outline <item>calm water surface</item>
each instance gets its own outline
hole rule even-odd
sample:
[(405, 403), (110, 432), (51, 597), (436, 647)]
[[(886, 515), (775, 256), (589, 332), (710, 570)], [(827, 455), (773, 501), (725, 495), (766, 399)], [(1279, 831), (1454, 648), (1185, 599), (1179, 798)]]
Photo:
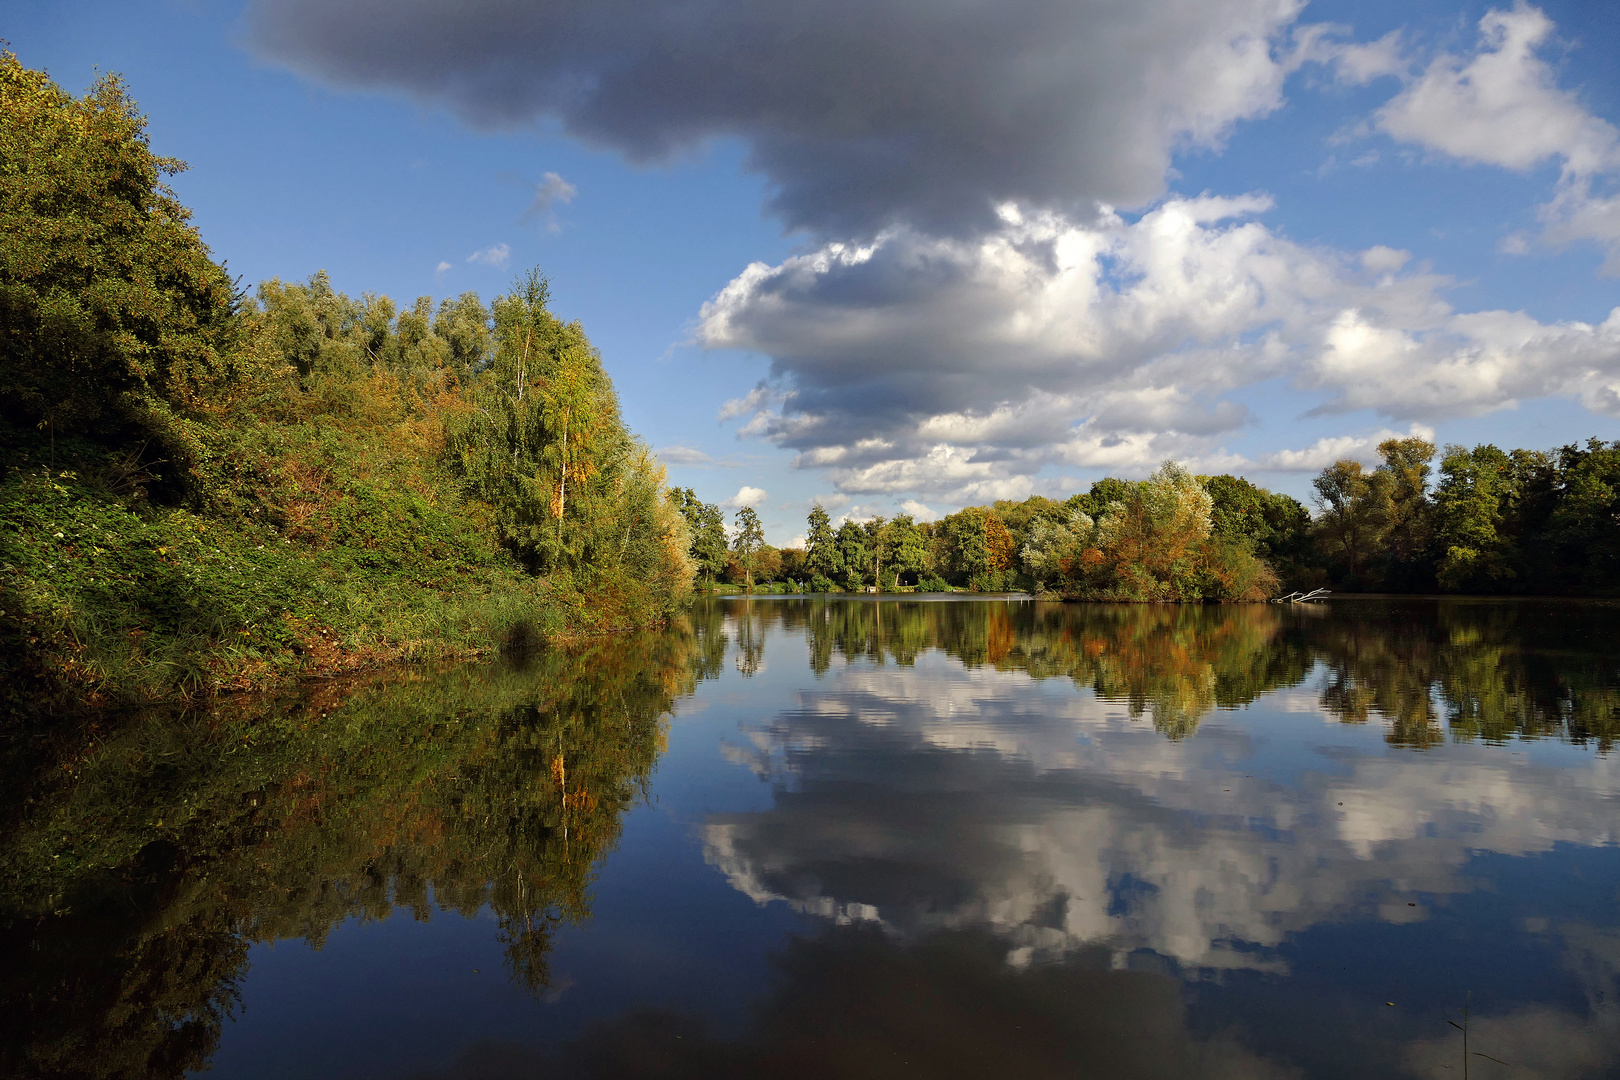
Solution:
[(283, 698), (129, 717), (6, 744), (0, 842), (0, 1075), (26, 1077), (417, 1078), (644, 1077), (1462, 1077), (1616, 1077), (1620, 1063), (1620, 607), (1577, 603), (1343, 600), (1313, 608), (1058, 605), (1021, 600), (911, 601), (776, 599), (706, 601), (680, 626), (503, 664), (320, 686)]

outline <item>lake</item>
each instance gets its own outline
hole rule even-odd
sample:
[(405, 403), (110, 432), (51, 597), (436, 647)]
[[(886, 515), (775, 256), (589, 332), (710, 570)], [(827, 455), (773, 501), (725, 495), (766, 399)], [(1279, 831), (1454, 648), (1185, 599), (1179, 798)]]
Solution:
[(1064, 605), (1025, 598), (706, 598), (678, 625), (492, 663), (313, 684), (286, 695), (97, 718), (6, 743), (0, 843), (0, 1075), (24, 1077), (321, 1077), (510, 1080), (533, 1077), (1462, 1077), (1620, 1076), (1620, 607), (1604, 603), (1347, 598), (1310, 606)]

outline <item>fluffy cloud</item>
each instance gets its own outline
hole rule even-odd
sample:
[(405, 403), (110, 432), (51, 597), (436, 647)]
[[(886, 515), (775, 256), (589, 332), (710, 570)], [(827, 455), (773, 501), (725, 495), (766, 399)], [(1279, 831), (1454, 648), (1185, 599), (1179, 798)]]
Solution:
[[(1556, 28), (1540, 9), (1521, 4), (1510, 11), (1489, 11), (1479, 22), (1479, 47), (1471, 57), (1441, 54), (1377, 115), (1378, 126), (1393, 137), (1464, 161), (1524, 170), (1548, 160), (1559, 160), (1562, 174), (1555, 197), (1540, 209), (1548, 242), (1595, 241), (1607, 251), (1606, 272), (1620, 276), (1620, 198), (1609, 192), (1620, 169), (1620, 133), (1613, 124), (1591, 114), (1572, 91), (1558, 87), (1556, 70), (1540, 55)], [(1504, 250), (1523, 251), (1523, 239), (1511, 237)]]
[(899, 504), (902, 512), (911, 516), (918, 522), (931, 522), (939, 519), (942, 515), (937, 511), (918, 501), (911, 499), (906, 499)]
[(556, 173), (547, 171), (539, 183), (531, 185), (532, 191), (531, 203), (522, 216), (522, 221), (529, 222), (537, 220), (544, 222), (547, 231), (554, 232), (561, 230), (555, 214), (557, 205), (570, 203), (578, 192), (577, 188)]
[(1378, 445), (1385, 440), (1415, 437), (1431, 441), (1435, 439), (1435, 429), (1414, 423), (1406, 433), (1387, 429), (1365, 436), (1323, 437), (1307, 448), (1276, 451), (1257, 458), (1256, 464), (1267, 470), (1317, 472), (1340, 460), (1351, 459), (1370, 465), (1377, 465), (1381, 460), (1377, 450)]
[(1479, 22), (1480, 47), (1471, 58), (1442, 53), (1378, 114), (1378, 125), (1393, 137), (1444, 152), (1461, 160), (1523, 170), (1550, 158), (1561, 157), (1572, 172), (1588, 174), (1616, 166), (1617, 141), (1615, 127), (1591, 115), (1571, 92), (1558, 88), (1555, 72), (1537, 53), (1553, 33), (1554, 25), (1539, 9), (1521, 5), (1510, 11), (1489, 11)]
[(739, 137), (774, 188), (774, 208), (792, 225), (856, 234), (901, 221), (949, 234), (990, 218), (992, 206), (1008, 200), (1088, 214), (1096, 201), (1140, 205), (1161, 194), (1172, 151), (1182, 144), (1218, 145), (1235, 122), (1276, 109), (1288, 65), (1274, 47), (1304, 5), (1298, 0), (1153, 0), (1149, 2), (1006, 0), (833, 2), (728, 0), (570, 0), (522, 5), (499, 0), (251, 0), (246, 18), (250, 42), (262, 55), (334, 84), (397, 91), (444, 106), (474, 126), (492, 129), (555, 122), (579, 137), (643, 160), (713, 137)]
[(772, 384), (728, 406), (727, 417), (753, 414), (743, 430), (797, 451), (800, 466), (826, 468), (844, 492), (934, 495), (958, 502), (1024, 496), (1038, 489), (1037, 473), (1050, 464), (1140, 472), (1173, 455), (1213, 468), (1318, 468), (1319, 451), (1282, 452), (1254, 462), (1218, 451), (1219, 441), (1248, 419), (1229, 393), (1279, 376), (1319, 397), (1323, 414), (1370, 408), (1403, 422), (1476, 414), (1548, 394), (1573, 394), (1594, 410), (1620, 415), (1620, 308), (1602, 324), (1541, 323), (1518, 311), (1456, 312), (1442, 298), (1448, 279), (1406, 267), (1408, 254), (1381, 245), (1355, 256), (1296, 244), (1255, 220), (1269, 201), (1250, 196), (1169, 200), (1133, 221), (1108, 211), (1091, 223), (1003, 206), (999, 229), (971, 238), (946, 238), (900, 227), (859, 245), (834, 242), (775, 266), (752, 264), (703, 308), (697, 338), (709, 347), (751, 349), (772, 357)]
[(508, 263), (511, 253), (510, 245), (503, 242), (473, 253), (467, 257), (467, 263), (481, 264), (499, 268), (503, 267)]
[(736, 494), (724, 500), (719, 504), (722, 509), (731, 510), (740, 509), (744, 507), (757, 507), (768, 499), (768, 492), (761, 488), (745, 485), (740, 488)]

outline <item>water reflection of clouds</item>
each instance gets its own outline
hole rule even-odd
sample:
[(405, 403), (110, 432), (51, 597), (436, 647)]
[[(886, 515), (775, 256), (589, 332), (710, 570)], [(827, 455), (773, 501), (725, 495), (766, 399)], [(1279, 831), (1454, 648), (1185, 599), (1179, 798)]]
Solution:
[[(1173, 743), (1091, 693), (1053, 693), (1022, 674), (966, 669), (935, 655), (910, 668), (845, 667), (827, 688), (802, 692), (796, 706), (754, 727), (729, 756), (782, 785), (769, 812), (713, 816), (705, 826), (706, 855), (738, 889), (760, 902), (776, 899), (839, 921), (872, 921), (908, 938), (943, 929), (988, 928), (1007, 939), (1021, 957), (1055, 957), (1085, 944), (1106, 945), (1120, 957), (1142, 948), (1173, 958), (1186, 969), (1282, 970), (1278, 948), (1289, 934), (1325, 922), (1375, 918), (1397, 922), (1425, 918), (1429, 902), (1479, 886), (1463, 869), (1476, 850), (1529, 855), (1560, 845), (1615, 844), (1617, 760), (1596, 755), (1577, 767), (1547, 768), (1483, 745), (1448, 745), (1424, 754), (1344, 751), (1290, 785), (1242, 772), (1251, 737), (1238, 725), (1208, 725), (1193, 738)], [(1322, 740), (1322, 727), (1300, 727), (1300, 741)]]

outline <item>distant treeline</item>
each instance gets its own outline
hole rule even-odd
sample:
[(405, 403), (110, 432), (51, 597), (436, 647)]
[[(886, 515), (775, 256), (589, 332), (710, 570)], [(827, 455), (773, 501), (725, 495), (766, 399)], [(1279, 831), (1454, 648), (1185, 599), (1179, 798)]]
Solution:
[(78, 100), (4, 52), (0, 66), (0, 435), (0, 707), (60, 700), (153, 698), (188, 691), (261, 685), (292, 675), (341, 670), (377, 661), (485, 651), (509, 638), (621, 628), (667, 617), (690, 586), (685, 525), (662, 485), (662, 469), (622, 422), (612, 384), (582, 328), (552, 315), (545, 279), (531, 271), (487, 308), (475, 294), (399, 307), (386, 297), (338, 293), (322, 273), (299, 285), (270, 280), (248, 297), (213, 258), (164, 178), (183, 164), (151, 154), (140, 113), (111, 75)]
[(1313, 480), (1315, 515), (1297, 500), (1231, 475), (1195, 476), (1171, 461), (1145, 482), (1107, 478), (1062, 501), (1040, 496), (968, 508), (928, 524), (905, 515), (842, 523), (836, 530), (820, 505), (809, 512), (806, 548), (775, 549), (739, 536), (729, 546), (721, 510), (678, 490), (693, 538), (692, 557), (704, 581), (786, 581), (807, 591), (916, 589), (1025, 590), (1078, 599), (1142, 601), (1250, 600), (1316, 587), (1355, 591), (1610, 595), (1620, 591), (1620, 442), (1571, 444), (1550, 452), (1448, 445), (1442, 452), (1424, 439), (1385, 440), (1376, 469), (1342, 459)]

